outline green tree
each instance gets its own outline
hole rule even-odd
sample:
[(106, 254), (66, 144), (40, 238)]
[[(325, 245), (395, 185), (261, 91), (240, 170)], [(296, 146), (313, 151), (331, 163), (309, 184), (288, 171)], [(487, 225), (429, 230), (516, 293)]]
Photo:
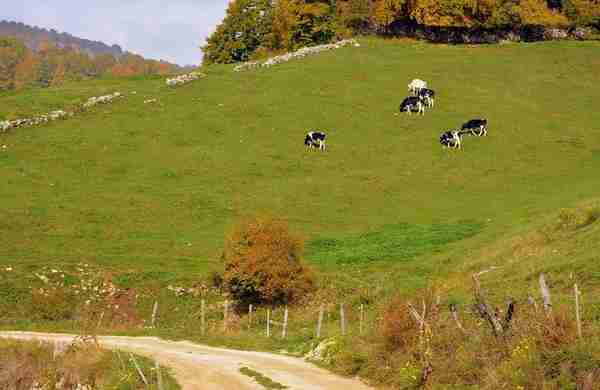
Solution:
[(36, 82), (37, 80), (37, 85), (43, 88), (49, 87), (53, 78), (53, 71), (50, 63), (47, 57), (43, 57), (40, 61), (37, 77)]
[(207, 44), (203, 47), (205, 63), (228, 63), (244, 61), (248, 60), (254, 51), (267, 41), (267, 37), (271, 30), (271, 16), (272, 8), (270, 0), (234, 0), (229, 5), (225, 18), (215, 31), (207, 40)]

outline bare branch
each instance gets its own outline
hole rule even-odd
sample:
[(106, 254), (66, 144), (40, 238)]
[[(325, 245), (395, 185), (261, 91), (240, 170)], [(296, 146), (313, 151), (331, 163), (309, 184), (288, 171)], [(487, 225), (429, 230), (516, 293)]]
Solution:
[(455, 304), (451, 304), (450, 307), (450, 311), (454, 321), (458, 328), (463, 334), (467, 334), (466, 330), (463, 327), (460, 321), (459, 321), (457, 309)]

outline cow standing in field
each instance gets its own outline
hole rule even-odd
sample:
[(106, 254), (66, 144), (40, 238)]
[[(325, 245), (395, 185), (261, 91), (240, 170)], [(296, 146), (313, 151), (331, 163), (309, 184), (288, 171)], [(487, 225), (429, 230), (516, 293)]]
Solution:
[(449, 148), (454, 148), (461, 149), (462, 145), (461, 144), (461, 140), (462, 132), (455, 130), (451, 130), (444, 132), (440, 137), (440, 143), (445, 146)]
[(427, 108), (431, 108), (434, 106), (435, 100), (435, 91), (431, 89), (426, 88), (422, 88), (418, 93), (418, 96), (424, 101)]
[(400, 106), (400, 112), (406, 112), (410, 114), (414, 111), (423, 115), (425, 111), (425, 104), (426, 104), (422, 98), (415, 96), (406, 97), (402, 102)]
[(419, 96), (419, 92), (423, 89), (427, 89), (427, 82), (424, 81), (420, 79), (413, 79), (408, 85), (408, 91), (416, 96)]
[(324, 151), (326, 147), (325, 148), (325, 143), (326, 133), (319, 131), (309, 131), (306, 135), (304, 142), (305, 146), (310, 149), (314, 148), (318, 148), (319, 150)]
[(477, 136), (487, 136), (487, 119), (472, 119), (462, 125), (461, 131)]

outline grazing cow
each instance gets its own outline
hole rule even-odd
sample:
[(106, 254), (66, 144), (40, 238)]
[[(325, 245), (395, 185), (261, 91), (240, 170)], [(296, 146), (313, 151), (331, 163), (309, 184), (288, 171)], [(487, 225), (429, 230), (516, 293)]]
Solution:
[(435, 91), (431, 89), (426, 88), (422, 88), (418, 93), (418, 96), (423, 100), (428, 108), (432, 108), (434, 106), (435, 100)]
[(420, 90), (425, 89), (427, 88), (427, 84), (425, 81), (418, 79), (413, 79), (409, 85), (408, 83), (408, 91), (416, 96), (418, 96)]
[(306, 147), (311, 148), (319, 147), (319, 150), (325, 151), (325, 141), (326, 135), (324, 132), (318, 131), (310, 131), (306, 135), (304, 143)]
[(454, 130), (450, 130), (445, 132), (440, 136), (440, 143), (445, 146), (449, 148), (455, 148), (460, 149), (461, 147), (461, 139), (462, 133), (458, 131)]
[(464, 131), (465, 133), (469, 133), (473, 135), (480, 136), (487, 136), (487, 119), (472, 119), (462, 125), (461, 131)]
[(400, 112), (406, 112), (410, 115), (413, 110), (420, 114), (424, 116), (425, 108), (425, 103), (422, 98), (413, 96), (405, 98), (402, 102), (400, 106)]

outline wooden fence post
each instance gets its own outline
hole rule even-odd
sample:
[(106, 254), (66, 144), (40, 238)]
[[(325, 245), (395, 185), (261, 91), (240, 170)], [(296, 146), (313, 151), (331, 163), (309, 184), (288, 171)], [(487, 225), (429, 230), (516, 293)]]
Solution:
[(346, 327), (345, 316), (344, 305), (342, 302), (340, 305), (340, 319), (341, 333), (343, 337), (346, 333)]
[(248, 330), (250, 330), (251, 329), (252, 321), (253, 305), (251, 304), (249, 305), (248, 318)]
[(227, 331), (228, 322), (228, 318), (229, 304), (228, 300), (225, 300), (224, 305), (224, 317), (223, 330), (226, 331)]
[(201, 332), (202, 336), (204, 336), (206, 332), (206, 331), (205, 325), (206, 327), (205, 319), (205, 300), (204, 297), (201, 301)]
[(284, 318), (282, 328), (282, 339), (286, 339), (288, 320), (288, 308), (286, 304), (284, 312)]
[(503, 330), (503, 327), (495, 313), (487, 302), (485, 295), (480, 286), (479, 276), (496, 269), (496, 267), (491, 267), (490, 269), (471, 275), (474, 283), (474, 294), (476, 303), (476, 307), (482, 317), (487, 319), (493, 331), (495, 336), (500, 335)]
[(533, 296), (529, 295), (528, 298), (528, 302), (533, 306), (536, 313), (538, 312), (538, 308), (537, 303), (534, 298)]
[(578, 337), (582, 339), (582, 328), (580, 314), (579, 296), (580, 294), (577, 283), (575, 283), (574, 286), (575, 303), (576, 309), (576, 315), (577, 327)]
[(324, 306), (322, 303), (320, 306), (316, 334), (317, 339), (319, 339), (321, 336), (321, 331), (324, 314)]
[(100, 314), (98, 322), (96, 327), (99, 328), (101, 327), (101, 324), (105, 314), (105, 311), (102, 311)]
[(463, 334), (467, 334), (467, 333), (463, 327), (458, 317), (458, 315), (457, 308), (455, 304), (451, 304), (450, 307), (450, 311), (453, 319), (457, 327)]
[(155, 326), (157, 314), (158, 308), (158, 301), (155, 301), (153, 308), (152, 316), (151, 321), (151, 325), (154, 329)]
[(164, 390), (163, 380), (158, 361), (155, 361), (155, 371), (156, 373), (158, 390)]
[(266, 333), (267, 337), (270, 337), (270, 309), (267, 309), (267, 316)]
[(550, 291), (548, 287), (545, 278), (545, 276), (542, 272), (539, 277), (539, 282), (541, 293), (543, 300), (543, 304), (545, 311), (548, 316), (550, 315), (552, 311), (552, 307)]
[(363, 330), (364, 312), (364, 304), (361, 303), (360, 308), (360, 317), (359, 334), (361, 335), (363, 334)]

